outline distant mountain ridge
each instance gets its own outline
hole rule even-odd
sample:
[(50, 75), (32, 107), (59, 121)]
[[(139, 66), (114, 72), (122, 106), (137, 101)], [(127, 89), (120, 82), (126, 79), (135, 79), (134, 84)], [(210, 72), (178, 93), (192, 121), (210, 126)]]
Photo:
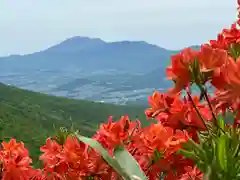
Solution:
[[(57, 69), (62, 66), (66, 66), (73, 65), (78, 67), (84, 65), (85, 69), (89, 68), (89, 70), (104, 69), (118, 69), (123, 71), (125, 70), (129, 71), (128, 66), (132, 66), (132, 71), (140, 72), (144, 73), (153, 70), (158, 66), (164, 66), (169, 63), (169, 57), (179, 51), (172, 50), (168, 50), (160, 47), (156, 45), (150, 44), (144, 41), (128, 41), (106, 42), (98, 38), (92, 38), (86, 37), (76, 36), (71, 38), (67, 39), (62, 42), (44, 50), (26, 55), (13, 55), (5, 57), (0, 57), (0, 65), (4, 68), (9, 65), (8, 62), (4, 62), (4, 60), (11, 60), (17, 63), (15, 67), (25, 66), (29, 66), (30, 68), (34, 68), (34, 66), (40, 68), (47, 68), (52, 67), (54, 62), (56, 66), (58, 62), (58, 65)], [(20, 63), (15, 61), (19, 60), (24, 61)], [(195, 50), (197, 46), (193, 46)], [(93, 66), (98, 68), (93, 68)]]
[[(165, 68), (169, 65), (171, 56), (179, 52), (165, 49), (148, 43), (144, 41), (130, 41), (106, 42), (98, 38), (93, 38), (76, 36), (68, 39), (47, 49), (34, 53), (26, 55), (14, 55), (0, 58), (0, 82), (17, 86), (23, 88), (55, 95), (64, 96), (73, 98), (120, 103), (117, 99), (121, 99), (124, 103), (130, 101), (138, 101), (138, 99), (146, 99), (146, 96), (156, 89), (166, 89), (171, 86), (171, 82), (165, 80)], [(199, 46), (193, 46), (195, 50)]]
[[(42, 68), (51, 68), (55, 65), (57, 69), (71, 65), (79, 67), (84, 66), (85, 69), (93, 70), (100, 69), (117, 69), (123, 71), (130, 71), (129, 67), (132, 66), (131, 69), (132, 71), (139, 72), (151, 71), (155, 67), (161, 65), (161, 61), (166, 61), (166, 59), (169, 59), (169, 53), (173, 52), (159, 47), (155, 45), (149, 44), (143, 41), (127, 41), (111, 42), (109, 43), (97, 38), (77, 37), (73, 37), (64, 41), (45, 50), (38, 52), (26, 55), (20, 56), (17, 55), (5, 57), (0, 58), (0, 63), (3, 69), (4, 68), (9, 65), (10, 61), (6, 62), (1, 61), (2, 60), (11, 60), (16, 63), (15, 67), (19, 69), (23, 65), (22, 69), (29, 67), (30, 69), (35, 67)], [(17, 62), (20, 61), (21, 63)]]

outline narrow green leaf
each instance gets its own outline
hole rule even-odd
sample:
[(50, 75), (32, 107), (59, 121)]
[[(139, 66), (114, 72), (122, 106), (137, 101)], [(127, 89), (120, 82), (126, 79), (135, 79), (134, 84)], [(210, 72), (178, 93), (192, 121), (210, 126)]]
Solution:
[(88, 145), (100, 154), (104, 159), (118, 174), (124, 178), (124, 180), (130, 180), (134, 179), (130, 177), (124, 170), (116, 160), (112, 158), (110, 154), (104, 149), (100, 143), (95, 140), (94, 139), (85, 137), (80, 135), (76, 133), (75, 134), (76, 136), (79, 140)]
[(225, 123), (222, 115), (219, 115), (217, 118), (218, 126), (222, 129), (224, 130), (225, 128)]
[(202, 132), (197, 132), (197, 135), (199, 142), (200, 145), (205, 143), (204, 135), (202, 134), (200, 133)]
[(227, 153), (226, 149), (227, 141), (227, 137), (225, 135), (221, 135), (218, 140), (217, 149), (217, 158), (220, 166), (223, 170), (227, 170), (227, 157), (226, 159)]
[(130, 177), (137, 177), (141, 179), (142, 180), (147, 180), (147, 178), (137, 162), (134, 158), (124, 147), (120, 146), (114, 150), (114, 157), (120, 165)]
[(233, 151), (233, 158), (237, 157), (239, 153), (240, 149), (240, 144), (237, 144)]
[(153, 163), (157, 162), (162, 159), (163, 155), (163, 153), (158, 151), (156, 148), (153, 154), (152, 160), (152, 164)]
[(188, 140), (188, 141), (192, 146), (194, 150), (202, 160), (206, 160), (207, 162), (206, 154), (203, 148), (198, 144), (191, 139)]
[(185, 158), (188, 158), (196, 160), (198, 159), (197, 155), (193, 152), (182, 149), (180, 149), (177, 151), (177, 155), (178, 154), (184, 155)]
[(204, 174), (203, 179), (204, 180), (212, 180), (210, 179), (212, 171), (210, 166), (207, 167), (207, 172)]

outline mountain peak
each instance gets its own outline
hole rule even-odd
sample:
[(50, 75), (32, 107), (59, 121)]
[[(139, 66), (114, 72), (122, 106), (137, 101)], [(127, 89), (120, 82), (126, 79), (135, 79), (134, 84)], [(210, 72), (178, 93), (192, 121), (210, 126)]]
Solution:
[(83, 42), (92, 41), (105, 42), (99, 38), (93, 38), (82, 36), (74, 36), (72, 37), (71, 37), (63, 41), (62, 43), (70, 43), (68, 42), (72, 43), (75, 42), (76, 43)]
[(69, 53), (76, 52), (89, 48), (94, 48), (97, 46), (105, 44), (105, 42), (99, 38), (92, 38), (79, 36), (75, 36), (70, 38), (69, 38), (58, 44), (51, 47), (46, 50), (48, 52), (67, 52)]

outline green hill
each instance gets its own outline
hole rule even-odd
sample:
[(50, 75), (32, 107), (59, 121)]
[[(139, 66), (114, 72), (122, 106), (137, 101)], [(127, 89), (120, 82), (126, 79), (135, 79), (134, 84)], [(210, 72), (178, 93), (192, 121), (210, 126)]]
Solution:
[(62, 127), (69, 127), (73, 124), (75, 128), (80, 130), (81, 134), (88, 136), (92, 135), (100, 123), (107, 120), (108, 116), (112, 115), (114, 118), (118, 118), (122, 115), (128, 114), (130, 118), (143, 120), (145, 119), (144, 112), (145, 107), (141, 106), (124, 106), (100, 103), (93, 102), (82, 100), (76, 100), (58, 97), (50, 96), (43, 94), (20, 89), (2, 84), (0, 83), (0, 128), (1, 137), (7, 138), (14, 137), (19, 141), (24, 141), (26, 145), (30, 150), (31, 155), (35, 161), (39, 153), (39, 148), (45, 141), (47, 137), (52, 135), (55, 133), (53, 125), (57, 128)]

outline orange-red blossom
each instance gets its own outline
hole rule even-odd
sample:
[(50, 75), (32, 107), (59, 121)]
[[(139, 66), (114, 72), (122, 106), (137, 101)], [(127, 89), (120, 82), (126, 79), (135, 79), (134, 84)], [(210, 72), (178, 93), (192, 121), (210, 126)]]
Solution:
[[(10, 180), (14, 179), (27, 180), (33, 179), (38, 180), (72, 180), (87, 179), (90, 175), (96, 179), (104, 179), (109, 180), (119, 178), (118, 174), (106, 163), (98, 153), (91, 149), (86, 145), (78, 140), (75, 136), (68, 136), (64, 144), (62, 145), (58, 144), (55, 140), (48, 138), (45, 145), (41, 147), (42, 154), (40, 158), (44, 163), (44, 166), (42, 170), (39, 169), (35, 170), (31, 165), (31, 159), (28, 154), (28, 152), (24, 147), (24, 143), (17, 143), (15, 139), (12, 139), (9, 143), (3, 142), (1, 147), (0, 156), (2, 163), (2, 180)], [(181, 144), (187, 142), (189, 136), (186, 131), (177, 130), (177, 131), (170, 127), (166, 127), (159, 123), (143, 128), (137, 123), (130, 121), (127, 116), (123, 116), (119, 121), (113, 122), (110, 120), (107, 124), (103, 124), (94, 137), (96, 139), (111, 152), (116, 146), (123, 145), (134, 156), (150, 179), (158, 179), (160, 171), (165, 171), (171, 173), (172, 168), (178, 169), (178, 176), (184, 173), (187, 173), (182, 166), (178, 165), (182, 163), (192, 165), (193, 161), (185, 159), (181, 156), (175, 154), (181, 146)], [(157, 160), (153, 164), (151, 160), (155, 158), (154, 152), (156, 151), (163, 154), (162, 158)]]

